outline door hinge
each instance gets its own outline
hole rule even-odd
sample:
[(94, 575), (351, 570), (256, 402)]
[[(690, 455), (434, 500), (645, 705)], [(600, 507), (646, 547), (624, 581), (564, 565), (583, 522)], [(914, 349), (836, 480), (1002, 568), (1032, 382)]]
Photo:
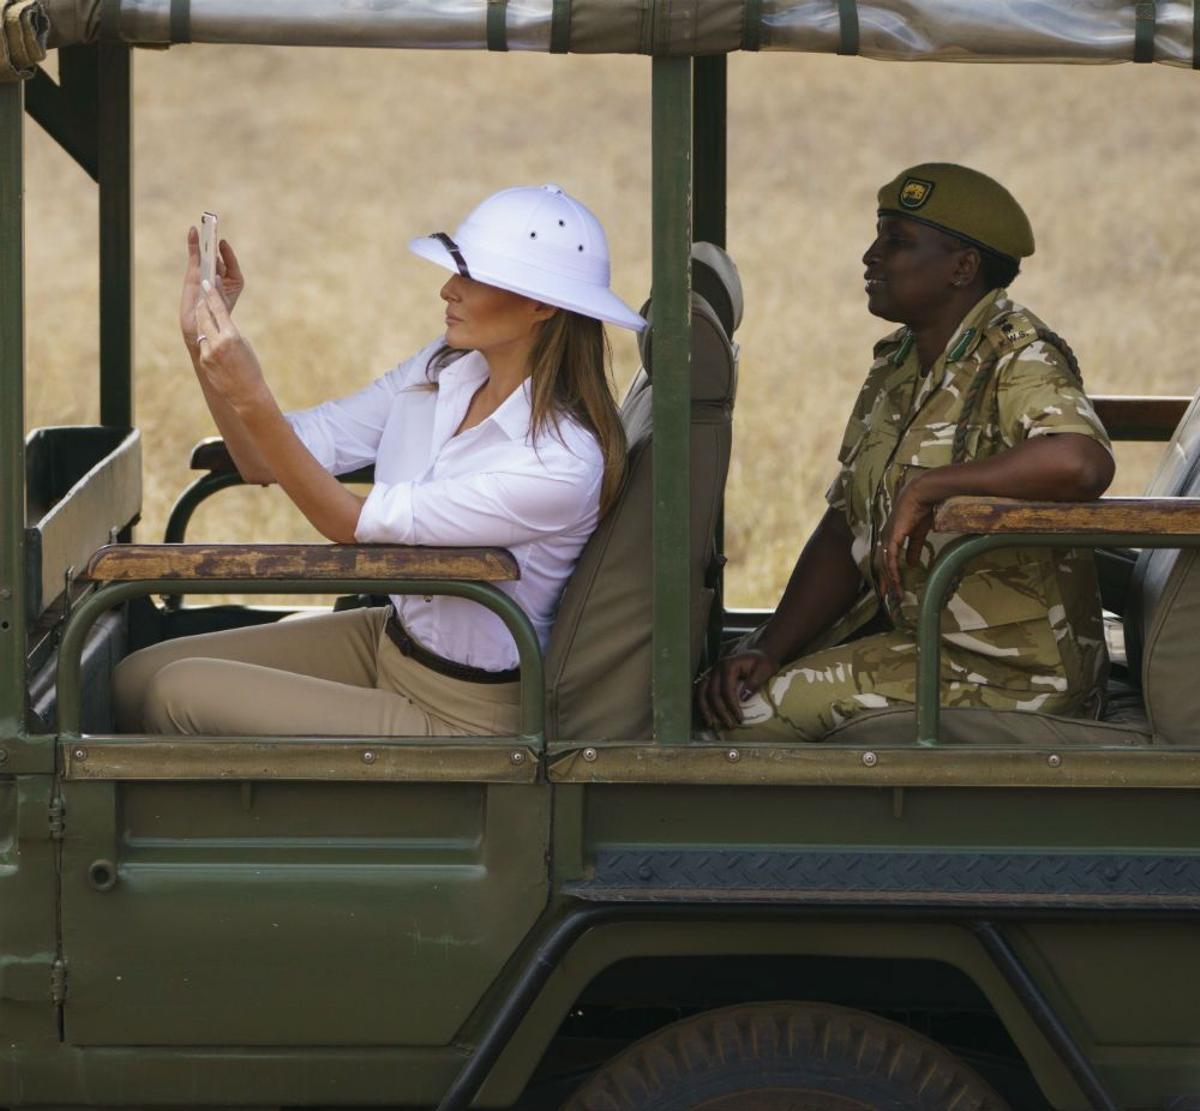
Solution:
[(52, 840), (62, 840), (65, 832), (65, 801), (62, 796), (56, 796), (50, 800), (49, 809), (49, 832)]
[(51, 993), (52, 1001), (57, 1005), (63, 1004), (67, 996), (67, 987), (68, 977), (66, 961), (60, 958), (55, 960), (51, 966)]

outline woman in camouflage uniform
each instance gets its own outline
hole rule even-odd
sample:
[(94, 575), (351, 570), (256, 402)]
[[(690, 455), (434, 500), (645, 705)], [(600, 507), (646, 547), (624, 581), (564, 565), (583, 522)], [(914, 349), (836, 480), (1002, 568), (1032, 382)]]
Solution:
[[(774, 617), (698, 681), (698, 704), (707, 723), (731, 736), (815, 741), (863, 710), (915, 703), (917, 611), (930, 566), (949, 537), (930, 532), (935, 505), (956, 494), (1051, 500), (1093, 500), (1107, 488), (1115, 471), (1108, 438), (1082, 388), (1071, 349), (1004, 291), (1035, 246), (1027, 217), (1006, 189), (981, 173), (950, 164), (923, 164), (905, 171), (880, 190), (877, 237), (864, 256), (869, 312), (903, 326), (875, 346), (875, 358), (847, 426), (826, 513), (801, 554)], [(1088, 552), (1014, 548), (988, 554), (971, 565), (942, 614), (942, 704), (1092, 715), (1099, 713), (1107, 667), (1094, 562)]]

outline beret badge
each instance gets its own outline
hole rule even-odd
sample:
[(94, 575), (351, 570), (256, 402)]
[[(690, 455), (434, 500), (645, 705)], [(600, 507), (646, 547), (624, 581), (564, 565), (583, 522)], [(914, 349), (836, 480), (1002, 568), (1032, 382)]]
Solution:
[(905, 179), (899, 194), (899, 204), (903, 207), (910, 210), (918, 209), (923, 206), (932, 194), (935, 183), (922, 179), (910, 177)]

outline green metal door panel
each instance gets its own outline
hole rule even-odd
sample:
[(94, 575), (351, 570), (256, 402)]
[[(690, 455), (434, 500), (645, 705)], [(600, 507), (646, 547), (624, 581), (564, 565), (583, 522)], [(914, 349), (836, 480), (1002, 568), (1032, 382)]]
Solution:
[(1187, 790), (1092, 790), (947, 788), (711, 787), (640, 785), (607, 785), (589, 787), (585, 833), (588, 851), (610, 846), (761, 848), (785, 849), (791, 846), (967, 849), (972, 850), (1027, 849), (1162, 851), (1169, 848), (1193, 850), (1200, 846), (1200, 830), (1195, 823), (1195, 793)]
[[(1073, 925), (1066, 923), (1041, 923), (1024, 927), (1019, 936), (1028, 948), (1021, 954), (1032, 966), (1047, 972), (1048, 990), (1060, 992), (1064, 1008), (1078, 1016), (1078, 1030), (1096, 1047), (1176, 1046), (1200, 1050), (1200, 1008), (1196, 1005), (1200, 987), (1200, 926), (1193, 922), (1113, 921), (1098, 925)], [(1200, 1053), (1196, 1054), (1197, 1074), (1200, 1078)]]
[[(68, 828), (63, 865), (63, 948), (70, 966), (70, 993), (64, 1010), (66, 1039), (72, 1045), (328, 1045), (447, 1045), (544, 907), (547, 895), (548, 787), (433, 783), (67, 783)], [(115, 883), (105, 891), (104, 862), (112, 862)]]
[(1194, 921), (1113, 920), (1101, 923), (1079, 924), (1040, 922), (1027, 924), (1012, 932), (1013, 943), (1060, 1015), (1067, 1021), (1098, 1069), (1111, 1083), (1123, 1106), (1163, 1106), (1171, 1096), (1200, 1093), (1200, 1008), (1196, 1007), (1200, 984), (1200, 929)]
[(58, 1043), (58, 1008), (53, 995), (61, 977), (56, 969), (55, 891), (56, 883), (55, 863), (57, 820), (52, 820), (52, 781), (47, 775), (0, 778), (0, 997), (0, 1044), (34, 1046)]

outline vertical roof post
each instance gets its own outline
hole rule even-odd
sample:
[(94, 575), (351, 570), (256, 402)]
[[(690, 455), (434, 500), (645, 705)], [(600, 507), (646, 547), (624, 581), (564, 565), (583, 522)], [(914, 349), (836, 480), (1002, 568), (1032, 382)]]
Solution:
[(121, 43), (103, 42), (99, 46), (98, 91), (100, 306), (100, 419), (103, 426), (132, 427), (133, 420), (132, 352), (133, 348), (133, 278), (131, 96), (131, 48)]
[(696, 58), (694, 64), (694, 119), (693, 123), (695, 216), (694, 221), (694, 240), (709, 242), (723, 248), (726, 244), (727, 142), (727, 56), (723, 54)]
[(0, 84), (0, 741), (21, 737), (25, 730), (26, 669), (25, 559), (24, 370), (23, 212), (23, 82)]
[[(728, 56), (723, 54), (695, 58), (694, 64), (693, 127), (694, 172), (693, 179), (695, 209), (693, 239), (712, 243), (722, 248), (726, 246), (727, 224), (727, 86)], [(705, 653), (701, 663), (712, 663), (719, 655), (724, 625), (724, 567), (725, 521), (724, 501), (722, 497), (715, 528), (714, 563), (709, 572), (714, 591), (705, 640)]]
[(653, 666), (654, 736), (659, 743), (686, 743), (691, 730), (690, 424), (691, 372), (692, 118), (692, 61), (690, 57), (654, 57), (652, 83), (653, 393)]

